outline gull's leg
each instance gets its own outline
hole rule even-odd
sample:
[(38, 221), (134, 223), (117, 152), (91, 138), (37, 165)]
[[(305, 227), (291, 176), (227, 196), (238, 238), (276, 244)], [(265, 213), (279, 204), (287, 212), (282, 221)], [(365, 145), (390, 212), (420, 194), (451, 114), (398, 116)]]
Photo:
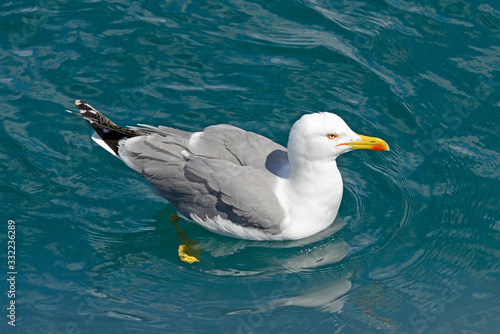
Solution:
[(197, 241), (192, 241), (188, 239), (186, 235), (178, 225), (177, 223), (180, 218), (177, 214), (173, 214), (169, 217), (176, 230), (181, 238), (181, 244), (178, 249), (178, 253), (181, 260), (187, 263), (191, 264), (194, 262), (200, 262), (199, 257), (202, 249)]

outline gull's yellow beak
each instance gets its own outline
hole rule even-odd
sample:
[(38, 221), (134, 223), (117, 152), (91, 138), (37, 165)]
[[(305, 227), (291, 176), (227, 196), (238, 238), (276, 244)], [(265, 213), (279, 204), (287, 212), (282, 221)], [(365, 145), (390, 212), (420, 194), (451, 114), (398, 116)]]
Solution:
[(346, 145), (350, 146), (355, 149), (366, 149), (378, 151), (390, 151), (389, 146), (384, 140), (374, 137), (365, 136), (361, 135), (357, 134), (362, 140), (360, 141), (352, 142), (344, 144), (342, 145)]

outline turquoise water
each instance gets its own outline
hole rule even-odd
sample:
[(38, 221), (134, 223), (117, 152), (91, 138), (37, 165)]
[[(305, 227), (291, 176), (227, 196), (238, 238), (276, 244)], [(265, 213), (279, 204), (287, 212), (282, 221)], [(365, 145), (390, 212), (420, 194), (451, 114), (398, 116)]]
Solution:
[[(498, 148), (500, 124), (500, 8), (497, 1), (421, 1), (377, 0), (365, 2), (345, 1), (96, 1), (42, 0), (5, 2), (0, 5), (0, 97), (2, 127), (0, 156), (2, 225), (0, 236), (2, 285), (0, 327), (2, 333), (416, 333), (494, 333), (499, 331), (500, 154)], [(203, 245), (202, 262), (190, 266), (180, 261), (176, 253), (180, 240), (168, 218), (175, 210), (153, 194), (144, 180), (90, 140), (91, 128), (82, 120), (64, 111), (75, 110), (74, 99), (84, 99), (121, 125), (144, 123), (198, 130), (215, 123), (230, 123), (286, 144), (289, 127), (304, 113), (327, 110), (341, 115), (356, 132), (383, 138), (391, 145), (391, 152), (356, 151), (338, 158), (346, 189), (338, 218), (328, 230), (300, 242), (248, 242), (215, 235), (191, 223), (179, 222), (188, 236)], [(15, 221), (15, 298), (8, 298), (8, 220)], [(15, 299), (16, 327), (10, 327), (7, 306)]]

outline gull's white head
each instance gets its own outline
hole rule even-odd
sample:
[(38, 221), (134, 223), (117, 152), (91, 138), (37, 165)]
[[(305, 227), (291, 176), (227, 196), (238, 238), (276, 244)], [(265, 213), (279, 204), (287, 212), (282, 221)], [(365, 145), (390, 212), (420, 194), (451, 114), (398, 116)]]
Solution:
[(378, 151), (389, 150), (388, 144), (384, 141), (378, 138), (360, 135), (351, 130), (347, 124), (338, 116), (332, 113), (325, 112), (303, 115), (293, 126), (290, 133), (288, 144), (289, 158), (297, 157), (306, 159), (310, 161), (319, 160), (333, 160), (341, 154), (356, 149), (369, 149)]

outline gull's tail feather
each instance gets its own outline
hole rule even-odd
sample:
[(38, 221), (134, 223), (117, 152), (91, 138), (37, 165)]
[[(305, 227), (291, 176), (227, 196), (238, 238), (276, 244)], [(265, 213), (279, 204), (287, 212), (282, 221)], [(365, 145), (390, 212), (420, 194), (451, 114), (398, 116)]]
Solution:
[(76, 100), (75, 103), (79, 110), (80, 114), (68, 111), (85, 119), (92, 127), (96, 133), (92, 137), (93, 140), (109, 152), (116, 156), (118, 155), (118, 144), (120, 140), (137, 136), (142, 135), (142, 132), (117, 126), (117, 125), (87, 103), (80, 100)]

